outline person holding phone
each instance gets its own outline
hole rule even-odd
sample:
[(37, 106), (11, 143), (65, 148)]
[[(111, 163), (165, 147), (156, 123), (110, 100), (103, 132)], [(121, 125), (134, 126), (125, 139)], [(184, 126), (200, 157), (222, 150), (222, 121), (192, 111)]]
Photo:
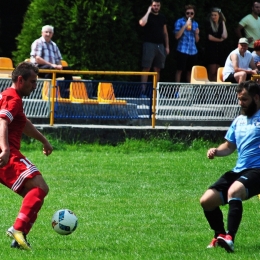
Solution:
[[(160, 78), (160, 70), (164, 68), (166, 57), (170, 53), (169, 44), (168, 32), (167, 30), (166, 19), (164, 15), (160, 13), (161, 4), (159, 0), (152, 0), (150, 5), (146, 13), (139, 21), (140, 26), (144, 27), (144, 41), (143, 45), (142, 66), (144, 72), (149, 72), (152, 67), (154, 71), (158, 73), (157, 80), (158, 82)], [(141, 82), (146, 83), (148, 79), (148, 75), (141, 75)], [(142, 93), (144, 96), (145, 92), (146, 84), (143, 84), (142, 89)]]

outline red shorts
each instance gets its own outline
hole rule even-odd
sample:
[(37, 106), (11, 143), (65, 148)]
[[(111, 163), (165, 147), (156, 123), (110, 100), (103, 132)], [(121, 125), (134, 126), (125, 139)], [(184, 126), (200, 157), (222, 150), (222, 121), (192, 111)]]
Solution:
[(0, 182), (15, 192), (17, 192), (22, 189), (25, 180), (28, 179), (32, 178), (36, 175), (40, 175), (41, 174), (37, 168), (24, 156), (19, 151), (15, 149), (11, 149), (10, 154), (9, 160), (8, 164), (1, 168), (0, 169)]

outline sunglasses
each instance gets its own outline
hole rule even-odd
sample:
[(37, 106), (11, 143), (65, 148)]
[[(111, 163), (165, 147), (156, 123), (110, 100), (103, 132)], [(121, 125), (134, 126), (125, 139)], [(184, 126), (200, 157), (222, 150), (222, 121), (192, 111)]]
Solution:
[(186, 12), (186, 15), (194, 15), (194, 12)]

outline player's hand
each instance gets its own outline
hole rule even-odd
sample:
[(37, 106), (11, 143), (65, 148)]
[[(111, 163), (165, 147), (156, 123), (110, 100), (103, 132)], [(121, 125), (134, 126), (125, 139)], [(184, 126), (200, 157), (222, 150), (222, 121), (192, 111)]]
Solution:
[(215, 156), (217, 152), (217, 148), (210, 148), (207, 152), (207, 157), (210, 159), (214, 159)]
[(53, 150), (53, 147), (49, 144), (51, 143), (47, 142), (43, 144), (43, 154), (45, 154), (47, 156), (51, 154)]
[(6, 152), (1, 151), (0, 156), (0, 168), (4, 166), (8, 163), (10, 154), (10, 151), (4, 151)]
[(247, 38), (249, 43), (250, 43), (254, 41), (253, 37), (249, 37)]

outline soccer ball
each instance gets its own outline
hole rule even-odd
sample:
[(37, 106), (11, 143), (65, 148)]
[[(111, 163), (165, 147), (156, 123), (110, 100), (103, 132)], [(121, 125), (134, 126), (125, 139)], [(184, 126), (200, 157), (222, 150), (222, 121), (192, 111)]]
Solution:
[(67, 209), (62, 209), (55, 212), (52, 218), (52, 228), (59, 234), (64, 235), (68, 235), (75, 231), (75, 230), (77, 227), (78, 219), (77, 217), (71, 210)]

